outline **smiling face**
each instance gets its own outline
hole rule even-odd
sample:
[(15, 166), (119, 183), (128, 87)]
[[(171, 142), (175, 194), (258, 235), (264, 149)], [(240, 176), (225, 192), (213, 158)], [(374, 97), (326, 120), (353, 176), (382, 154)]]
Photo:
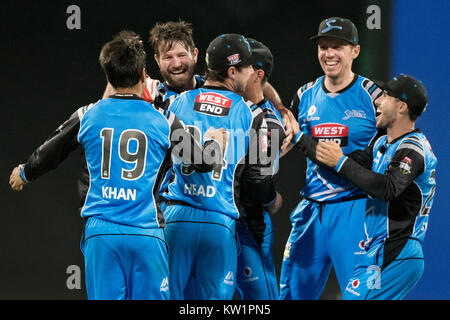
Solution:
[(198, 50), (196, 47), (191, 51), (186, 48), (181, 42), (174, 42), (170, 48), (167, 43), (161, 43), (158, 50), (159, 54), (154, 56), (159, 68), (162, 76), (169, 86), (179, 88), (188, 88), (191, 83), (192, 84), (194, 71), (197, 62), (198, 54)]
[(326, 76), (335, 80), (342, 79), (352, 73), (352, 65), (353, 61), (359, 55), (360, 45), (354, 46), (343, 40), (327, 37), (321, 37), (318, 42), (318, 58), (321, 66)]
[(385, 90), (380, 97), (375, 100), (375, 105), (377, 106), (376, 127), (381, 128), (387, 129), (392, 127), (397, 117), (398, 108), (402, 102), (398, 99), (394, 97), (388, 95)]

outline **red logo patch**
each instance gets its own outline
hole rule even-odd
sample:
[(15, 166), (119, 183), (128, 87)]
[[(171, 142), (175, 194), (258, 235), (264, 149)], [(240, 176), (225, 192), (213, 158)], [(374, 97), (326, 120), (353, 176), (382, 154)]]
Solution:
[(348, 145), (348, 127), (344, 125), (336, 123), (327, 123), (312, 127), (312, 131), (311, 134), (313, 138), (319, 141), (334, 141), (340, 144), (341, 147)]
[(198, 112), (210, 115), (219, 116), (224, 116), (228, 115), (232, 103), (231, 99), (230, 99), (219, 94), (212, 92), (206, 92), (208, 93), (203, 93), (197, 96), (195, 100), (194, 106), (194, 110)]

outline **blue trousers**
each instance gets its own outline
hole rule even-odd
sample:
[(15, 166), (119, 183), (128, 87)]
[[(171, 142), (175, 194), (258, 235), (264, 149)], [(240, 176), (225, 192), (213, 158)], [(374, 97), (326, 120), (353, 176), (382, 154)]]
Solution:
[(273, 257), (273, 233), (271, 219), (268, 213), (265, 213), (264, 220), (266, 225), (263, 242), (259, 248), (251, 232), (243, 220), (237, 220), (236, 229), (239, 241), (240, 249), (238, 256), (236, 296), (242, 300), (276, 300), (279, 296), (278, 284)]
[(165, 230), (169, 247), (169, 263), (170, 273), (169, 282), (172, 300), (231, 300), (235, 290), (235, 283), (237, 259), (237, 245), (235, 237), (235, 219), (217, 212), (203, 210), (183, 205), (168, 205), (164, 213), (166, 224)]
[(422, 247), (421, 243), (417, 240), (409, 239), (396, 259), (382, 269), (384, 250), (385, 250), (384, 241), (381, 241), (371, 246), (356, 266), (353, 275), (349, 280), (343, 295), (343, 300), (396, 300), (403, 299), (406, 295), (418, 282), (424, 270), (424, 263)]
[(320, 204), (303, 199), (291, 215), (292, 229), (285, 248), (280, 277), (280, 299), (295, 300), (312, 300), (319, 299), (324, 288), (330, 272), (333, 265), (341, 290), (344, 290), (352, 274), (358, 257), (364, 253), (364, 218), (366, 198), (356, 200), (334, 203)]
[(123, 300), (127, 299), (140, 300), (162, 300), (169, 299), (168, 266), (168, 252), (163, 229), (158, 228), (145, 230), (103, 221), (95, 218), (89, 218), (85, 230), (85, 236), (81, 246), (85, 263), (85, 274), (88, 299), (93, 300)]

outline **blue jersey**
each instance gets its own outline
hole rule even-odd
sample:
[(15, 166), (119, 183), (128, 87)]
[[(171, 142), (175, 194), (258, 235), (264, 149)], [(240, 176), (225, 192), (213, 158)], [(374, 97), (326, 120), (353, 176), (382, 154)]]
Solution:
[(416, 131), (388, 144), (386, 136), (379, 138), (375, 144), (373, 152), (373, 162), (372, 171), (383, 174), (387, 171), (393, 171), (396, 165), (403, 176), (411, 178), (408, 187), (396, 198), (385, 201), (372, 198), (368, 198), (365, 222), (367, 235), (370, 241), (389, 238), (396, 239), (403, 237), (411, 237), (423, 241), (428, 224), (429, 214), (434, 198), (436, 184), (435, 175), (437, 160), (426, 138), (422, 133)]
[[(357, 151), (342, 158), (336, 167), (337, 172), (341, 175), (352, 181), (368, 194), (365, 218), (365, 229), (366, 235), (365, 248), (369, 249), (383, 243), (384, 247), (383, 267), (389, 265), (398, 255), (409, 239), (414, 239), (422, 243), (428, 224), (429, 214), (434, 198), (436, 183), (435, 179), (437, 160), (427, 140), (420, 130), (416, 129), (387, 143), (388, 136), (382, 136), (371, 146), (362, 151)], [(370, 166), (366, 165), (370, 160)]]
[[(250, 145), (259, 146), (259, 142), (267, 141), (267, 136), (258, 139), (252, 138), (251, 129), (258, 131), (264, 124), (263, 112), (258, 106), (246, 101), (240, 96), (225, 88), (205, 86), (199, 89), (184, 92), (171, 104), (169, 109), (178, 116), (191, 131), (192, 135), (201, 142), (206, 132), (209, 127), (223, 128), (227, 131), (229, 139), (225, 150), (223, 163), (211, 172), (207, 173), (194, 172), (191, 166), (181, 162), (177, 159), (173, 159), (174, 163), (173, 170), (176, 178), (169, 184), (168, 191), (163, 196), (170, 201), (180, 201), (194, 207), (223, 214), (236, 220), (242, 210), (240, 203), (240, 186), (241, 180), (258, 183), (266, 181), (268, 177), (261, 174), (258, 165), (258, 158), (253, 166), (248, 160)], [(267, 189), (267, 185), (273, 186), (269, 184), (262, 183), (258, 185), (266, 189), (260, 192), (257, 187), (254, 188), (255, 193), (259, 192), (261, 197), (261, 201), (272, 201), (275, 194), (274, 189)]]
[[(146, 80), (146, 88), (143, 95), (144, 100), (149, 101), (147, 102), (155, 103), (158, 108), (167, 109), (171, 102), (183, 92), (175, 88), (170, 87), (164, 82), (148, 77)], [(160, 196), (163, 201), (162, 195), (167, 189), (168, 185), (173, 177), (171, 171), (168, 171), (165, 176), (163, 181), (161, 185)], [(194, 75), (195, 83), (195, 89), (199, 88), (204, 85), (205, 80), (199, 75)]]
[[(336, 93), (329, 93), (324, 85), (324, 76), (301, 87), (292, 101), (291, 110), (298, 120), (302, 132), (317, 141), (324, 140), (332, 140), (339, 143), (345, 154), (350, 153), (355, 150), (365, 148), (375, 136), (377, 132), (375, 125), (375, 108), (373, 102), (382, 92), (373, 82), (356, 74), (353, 82), (346, 88)], [(327, 201), (350, 197), (360, 194), (360, 190), (348, 181), (339, 177), (334, 173), (327, 169), (319, 166), (307, 158), (307, 167), (305, 185), (301, 193), (305, 197), (318, 201)]]
[(85, 217), (96, 216), (101, 219), (115, 223), (143, 228), (150, 228), (162, 226), (163, 219), (157, 215), (157, 200), (154, 195), (163, 173), (161, 169), (168, 150), (171, 144), (170, 139), (170, 125), (167, 119), (150, 104), (140, 99), (122, 99), (114, 97), (102, 100), (89, 108), (82, 117), (78, 139), (83, 146), (90, 175), (90, 186), (81, 215)]
[[(146, 88), (143, 95), (144, 100), (152, 103), (159, 99), (163, 101), (167, 101), (172, 102), (177, 96), (183, 92), (176, 88), (170, 87), (164, 82), (148, 77), (146, 80)], [(194, 89), (200, 88), (204, 84), (205, 80), (199, 75), (194, 75), (195, 84)]]
[[(193, 151), (191, 155), (185, 155), (184, 161), (191, 163), (194, 158), (203, 157), (203, 151), (193, 137), (188, 134), (183, 125), (174, 114), (169, 111), (161, 113), (153, 105), (134, 95), (121, 95), (117, 94), (92, 105), (79, 109), (80, 126), (78, 134), (78, 141), (83, 147), (90, 178), (89, 188), (81, 214), (85, 218), (94, 216), (103, 220), (133, 227), (144, 228), (164, 227), (164, 221), (159, 202), (159, 192), (163, 177), (170, 167), (170, 152), (182, 142), (187, 144)], [(203, 165), (202, 159), (199, 164), (193, 164), (195, 170), (211, 170), (214, 164)]]

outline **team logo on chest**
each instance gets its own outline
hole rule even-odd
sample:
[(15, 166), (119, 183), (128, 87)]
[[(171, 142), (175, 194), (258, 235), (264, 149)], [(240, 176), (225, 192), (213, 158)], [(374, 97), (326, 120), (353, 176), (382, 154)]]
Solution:
[(337, 143), (342, 147), (348, 146), (348, 127), (344, 125), (336, 123), (326, 123), (314, 126), (313, 126), (311, 131), (312, 137), (318, 141), (333, 141)]
[(227, 116), (229, 112), (232, 103), (231, 99), (225, 97), (219, 94), (211, 92), (206, 93), (202, 93), (197, 96), (195, 100), (194, 106), (194, 110), (198, 112), (210, 115), (217, 116)]

